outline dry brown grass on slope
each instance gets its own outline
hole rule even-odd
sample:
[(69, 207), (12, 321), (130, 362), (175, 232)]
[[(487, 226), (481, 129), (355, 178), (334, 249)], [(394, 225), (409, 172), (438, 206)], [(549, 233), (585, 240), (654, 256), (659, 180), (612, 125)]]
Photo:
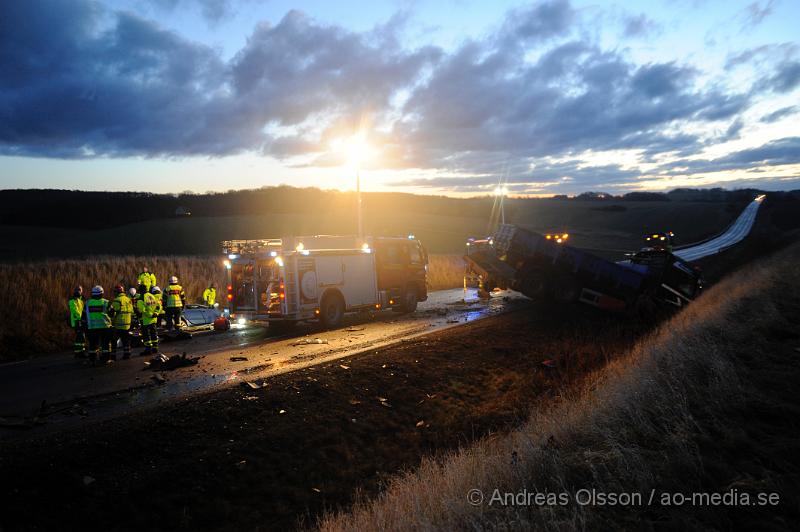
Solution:
[[(81, 284), (87, 297), (93, 285), (99, 284), (105, 288), (107, 299), (113, 297), (112, 290), (117, 283), (134, 284), (142, 266), (147, 265), (156, 274), (158, 283), (164, 288), (170, 275), (177, 275), (191, 303), (200, 303), (203, 289), (213, 280), (221, 293), (226, 281), (221, 257), (139, 256), (101, 256), (91, 260), (53, 260), (0, 265), (0, 301), (4, 302), (4, 319), (0, 321), (0, 360), (13, 359), (36, 354), (68, 349), (72, 341), (72, 334), (68, 326), (68, 314), (67, 301), (76, 285)], [(462, 286), (463, 263), (458, 255), (431, 255), (429, 269), (430, 289), (435, 290)]]
[[(797, 465), (779, 465), (787, 451), (796, 458), (798, 447), (795, 420), (799, 408), (790, 382), (800, 376), (797, 358), (771, 356), (778, 349), (765, 331), (796, 330), (800, 307), (800, 274), (794, 269), (800, 250), (796, 245), (770, 261), (730, 276), (632, 350), (592, 377), (583, 391), (548, 409), (533, 412), (529, 421), (519, 429), (482, 440), (440, 460), (424, 459), (417, 471), (395, 478), (377, 499), (359, 504), (349, 513), (327, 516), (320, 524), (322, 530), (451, 530), (496, 528), (553, 530), (643, 528), (687, 529), (763, 525), (767, 519), (777, 529), (792, 528), (775, 510), (678, 507), (604, 507), (575, 505), (575, 496), (582, 487), (606, 493), (641, 493), (646, 504), (652, 489), (658, 494), (678, 492), (723, 492), (733, 486), (742, 491), (784, 491), (782, 512), (797, 512), (797, 486), (786, 481), (783, 472), (797, 470)], [(512, 505), (488, 504), (497, 489), (501, 493), (567, 493), (568, 505)], [(777, 422), (794, 428), (782, 443), (774, 441)], [(466, 496), (475, 488), (484, 494), (484, 504), (470, 505)], [(758, 361), (743, 369), (749, 359), (783, 366), (759, 371)], [(757, 372), (768, 384), (756, 389), (748, 382)], [(768, 426), (751, 436), (749, 432), (766, 415)], [(795, 403), (764, 397), (773, 389)], [(780, 305), (788, 305), (795, 315), (787, 322)]]

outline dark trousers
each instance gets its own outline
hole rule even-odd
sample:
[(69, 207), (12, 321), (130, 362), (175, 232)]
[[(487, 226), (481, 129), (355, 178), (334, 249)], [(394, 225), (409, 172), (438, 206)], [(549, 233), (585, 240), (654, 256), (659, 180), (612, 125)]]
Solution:
[(113, 331), (109, 328), (105, 328), (103, 329), (88, 329), (89, 351), (92, 360), (96, 359), (98, 351), (102, 349), (102, 355), (103, 359), (107, 359), (110, 356)]
[(182, 307), (166, 307), (166, 329), (171, 331), (174, 327), (175, 330), (181, 330), (181, 319)]
[(119, 343), (122, 345), (123, 351), (123, 357), (126, 359), (130, 357), (131, 347), (131, 335), (129, 329), (114, 329), (114, 340), (112, 346), (112, 350), (115, 354)]
[(73, 328), (75, 335), (73, 346), (73, 351), (76, 356), (80, 356), (85, 355), (87, 348), (86, 329), (85, 324), (81, 323), (77, 323)]
[(157, 323), (152, 323), (148, 325), (142, 325), (141, 329), (142, 333), (142, 341), (145, 348), (145, 353), (154, 353), (158, 352), (158, 343), (159, 343), (157, 331)]

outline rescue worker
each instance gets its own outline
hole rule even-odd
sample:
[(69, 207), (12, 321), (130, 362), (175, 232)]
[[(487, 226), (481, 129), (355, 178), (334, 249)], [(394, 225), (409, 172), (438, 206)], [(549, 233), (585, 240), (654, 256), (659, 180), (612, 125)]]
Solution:
[(108, 362), (111, 358), (111, 320), (108, 314), (109, 306), (109, 301), (103, 298), (104, 290), (101, 286), (97, 285), (92, 288), (91, 297), (85, 304), (85, 311), (89, 341), (89, 353), (90, 361), (94, 364), (97, 359), (98, 351), (102, 351), (101, 358), (101, 362)]
[(153, 286), (149, 292), (145, 292), (142, 297), (138, 301), (138, 310), (141, 317), (140, 321), (142, 341), (145, 348), (139, 356), (144, 356), (158, 353), (158, 340), (157, 326), (158, 320), (161, 313), (161, 305), (160, 300), (155, 296), (161, 294), (161, 289), (157, 286)]
[(112, 345), (112, 358), (116, 359), (117, 344), (120, 343), (123, 348), (123, 359), (129, 359), (131, 350), (131, 333), (130, 335), (133, 311), (132, 299), (126, 294), (123, 285), (117, 285), (114, 290), (115, 294), (115, 299), (111, 302), (109, 312), (112, 322), (114, 335)]
[(73, 350), (75, 358), (85, 358), (87, 349), (86, 330), (86, 321), (83, 314), (85, 305), (85, 300), (83, 296), (83, 289), (80, 285), (75, 288), (73, 295), (68, 302), (70, 313), (70, 325), (75, 333), (75, 337), (73, 345)]
[(181, 314), (186, 300), (184, 289), (178, 283), (178, 278), (174, 275), (169, 278), (169, 285), (167, 289), (165, 306), (166, 314), (166, 328), (168, 331), (174, 329), (178, 332), (181, 328)]
[(153, 286), (157, 286), (157, 281), (155, 275), (149, 271), (148, 266), (144, 266), (142, 270), (137, 279), (137, 282), (141, 288), (142, 284), (145, 288), (144, 292), (149, 292)]
[(208, 307), (213, 308), (215, 303), (216, 297), (216, 287), (215, 283), (211, 283), (208, 288), (205, 289), (203, 293), (203, 298), (204, 302)]

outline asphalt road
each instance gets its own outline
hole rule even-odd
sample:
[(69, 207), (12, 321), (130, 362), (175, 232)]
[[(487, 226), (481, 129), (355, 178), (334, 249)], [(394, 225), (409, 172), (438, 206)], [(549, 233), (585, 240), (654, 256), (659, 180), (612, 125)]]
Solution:
[(765, 196), (761, 195), (754, 199), (743, 211), (730, 227), (723, 233), (707, 241), (688, 246), (674, 251), (674, 254), (687, 261), (694, 261), (723, 251), (743, 240), (749, 233), (755, 221), (759, 208)]
[(504, 312), (527, 303), (523, 296), (513, 293), (496, 293), (487, 301), (478, 299), (474, 290), (453, 289), (430, 293), (428, 301), (421, 303), (415, 313), (403, 316), (389, 311), (348, 316), (343, 327), (335, 330), (324, 330), (315, 324), (300, 324), (291, 335), (271, 336), (267, 325), (251, 324), (223, 333), (212, 332), (195, 334), (193, 339), (162, 343), (162, 352), (168, 355), (185, 353), (190, 357), (201, 357), (198, 364), (169, 371), (153, 371), (144, 364), (150, 357), (140, 357), (92, 367), (66, 353), (2, 365), (0, 371), (0, 437), (11, 437), (27, 428), (39, 432), (68, 427), (125, 414), (135, 409), (156, 405), (162, 401), (222, 386), (259, 384), (268, 376), (326, 362)]

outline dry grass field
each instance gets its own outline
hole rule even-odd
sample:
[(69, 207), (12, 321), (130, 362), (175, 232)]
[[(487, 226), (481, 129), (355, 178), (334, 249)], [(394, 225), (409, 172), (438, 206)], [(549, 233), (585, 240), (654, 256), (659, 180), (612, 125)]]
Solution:
[[(164, 287), (169, 276), (175, 274), (185, 289), (190, 302), (199, 303), (204, 289), (211, 282), (216, 282), (220, 294), (226, 282), (220, 257), (162, 256), (100, 256), (95, 259), (35, 261), (12, 264), (0, 264), (0, 297), (5, 303), (7, 319), (0, 321), (0, 360), (7, 360), (66, 349), (72, 341), (72, 334), (68, 326), (68, 314), (67, 301), (76, 285), (82, 285), (87, 296), (92, 286), (99, 284), (105, 288), (107, 299), (113, 298), (112, 289), (118, 283), (132, 287), (142, 266), (146, 265), (156, 274), (158, 283)], [(429, 267), (429, 289), (435, 290), (462, 286), (464, 264), (459, 255), (431, 255)]]
[[(353, 511), (327, 517), (319, 524), (324, 531), (511, 529), (574, 530), (661, 528), (679, 530), (736, 528), (786, 530), (798, 519), (797, 486), (789, 472), (796, 471), (798, 444), (796, 421), (800, 408), (792, 385), (800, 375), (798, 356), (800, 312), (800, 273), (795, 269), (800, 250), (797, 244), (770, 261), (759, 263), (727, 278), (631, 350), (588, 378), (588, 383), (574, 392), (564, 391), (563, 399), (546, 408), (539, 404), (522, 427), (485, 438), (443, 458), (424, 459), (416, 471), (396, 477), (378, 498), (357, 505)], [(742, 505), (664, 504), (670, 493), (744, 493), (754, 502), (760, 494), (778, 494), (780, 504)], [(568, 504), (490, 504), (495, 493), (567, 493)], [(645, 494), (641, 505), (576, 505), (581, 488), (605, 494)], [(484, 497), (479, 504), (469, 504), (469, 490), (480, 490)], [(651, 493), (657, 497), (654, 505), (646, 504)]]

